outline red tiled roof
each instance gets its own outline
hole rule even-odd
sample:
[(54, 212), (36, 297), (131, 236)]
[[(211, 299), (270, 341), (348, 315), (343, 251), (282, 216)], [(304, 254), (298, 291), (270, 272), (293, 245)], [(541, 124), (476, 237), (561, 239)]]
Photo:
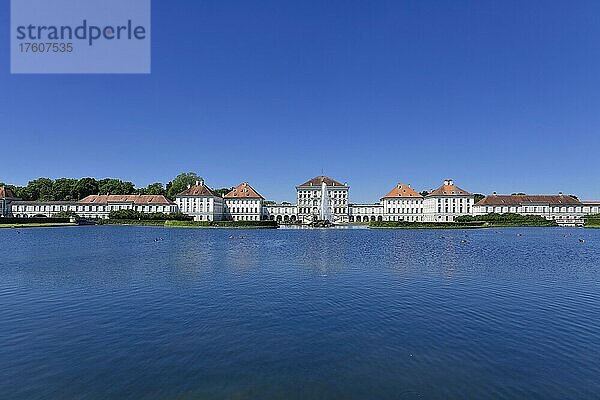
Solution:
[(20, 200), (18, 201), (14, 201), (10, 204), (15, 205), (72, 205), (78, 203), (74, 201), (24, 201)]
[(136, 194), (132, 195), (90, 195), (77, 202), (77, 204), (95, 204), (118, 203), (132, 203), (140, 205), (144, 204), (159, 205), (170, 205), (174, 203), (162, 195), (149, 195)]
[(579, 200), (567, 195), (490, 195), (476, 203), (477, 206), (494, 205), (500, 206), (505, 205), (519, 205), (525, 203), (537, 203), (557, 205), (579, 205), (583, 204)]
[(202, 182), (199, 183), (190, 187), (177, 195), (178, 196), (210, 196), (221, 197), (213, 191)]
[(13, 198), (15, 197), (13, 192), (10, 188), (2, 186), (1, 188), (0, 186), (0, 198), (4, 199), (5, 198)]
[(348, 186), (346, 185), (341, 183), (329, 177), (325, 176), (318, 176), (310, 180), (298, 186), (304, 187), (302, 186), (322, 186), (323, 181), (328, 186)]
[(398, 183), (388, 194), (382, 198), (422, 198), (423, 196), (418, 193), (408, 185), (402, 183)]
[(232, 199), (235, 198), (252, 198), (265, 199), (259, 193), (246, 182), (243, 182), (228, 193), (223, 197)]
[(425, 197), (440, 196), (468, 196), (472, 194), (459, 187), (454, 184), (452, 180), (446, 180), (443, 185), (431, 192)]

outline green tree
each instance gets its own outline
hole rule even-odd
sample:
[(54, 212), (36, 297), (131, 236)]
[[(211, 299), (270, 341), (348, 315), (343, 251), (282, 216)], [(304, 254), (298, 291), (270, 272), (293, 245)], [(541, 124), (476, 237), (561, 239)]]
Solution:
[(233, 186), (232, 188), (224, 188), (214, 189), (213, 191), (218, 194), (222, 197), (223, 197), (232, 190), (233, 190)]
[(109, 212), (109, 219), (117, 219), (124, 220), (122, 219), (136, 220), (141, 219), (142, 215), (144, 214), (140, 212), (132, 209), (124, 209), (122, 210), (114, 210)]
[(158, 182), (149, 185), (145, 188), (140, 189), (137, 191), (139, 194), (158, 195), (166, 195), (166, 191), (162, 183)]
[(475, 195), (474, 193), (474, 202), (476, 203), (480, 201), (481, 200), (486, 197), (485, 195), (476, 193)]
[(196, 181), (202, 180), (195, 172), (189, 172), (187, 173), (181, 173), (175, 178), (167, 184), (166, 189), (167, 195), (170, 199), (174, 199), (176, 195), (182, 192), (187, 189), (188, 185), (194, 185)]
[(77, 183), (77, 179), (59, 178), (54, 181), (52, 188), (52, 192), (53, 200), (60, 201), (66, 201), (75, 200), (75, 187)]
[(424, 197), (428, 195), (430, 193), (427, 191), (423, 191), (419, 193)]
[(98, 194), (99, 192), (98, 182), (94, 178), (86, 177), (88, 178), (83, 178), (78, 181), (74, 188), (74, 199), (79, 200), (84, 198), (87, 196), (94, 194)]
[(110, 194), (125, 195), (134, 193), (134, 184), (131, 182), (127, 182), (117, 179), (109, 178), (98, 181), (98, 189), (99, 193), (104, 194)]
[(48, 178), (39, 178), (35, 180), (29, 181), (27, 186), (21, 189), (19, 195), (23, 200), (36, 201), (40, 200), (43, 201), (53, 200), (53, 181)]
[(70, 218), (72, 217), (78, 219), (79, 217), (74, 211), (70, 210), (65, 210), (67, 211), (62, 211), (57, 213), (53, 215), (53, 217), (58, 218)]
[(177, 220), (184, 221), (191, 221), (193, 217), (180, 213), (167, 214), (159, 212), (155, 213), (145, 213), (137, 211), (130, 209), (126, 209), (122, 210), (114, 210), (109, 213), (109, 219), (116, 220), (132, 220), (155, 221)]

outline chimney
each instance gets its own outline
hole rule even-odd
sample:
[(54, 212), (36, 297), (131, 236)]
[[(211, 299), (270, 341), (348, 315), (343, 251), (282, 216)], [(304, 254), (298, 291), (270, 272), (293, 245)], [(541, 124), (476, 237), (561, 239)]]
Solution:
[(187, 186), (187, 189), (190, 189), (191, 187), (191, 186), (189, 183)]
[(563, 192), (559, 192), (559, 196), (563, 196)]
[(493, 194), (495, 197), (497, 194), (497, 192), (494, 191)]

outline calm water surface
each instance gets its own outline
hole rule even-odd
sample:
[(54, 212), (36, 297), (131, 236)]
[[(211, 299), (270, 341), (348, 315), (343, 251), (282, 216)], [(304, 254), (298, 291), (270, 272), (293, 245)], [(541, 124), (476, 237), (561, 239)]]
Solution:
[(41, 229), (0, 229), (0, 397), (10, 399), (433, 399), (493, 398), (516, 399), (600, 399), (600, 230), (531, 228), (475, 230), (377, 230), (355, 229), (305, 230), (204, 230), (137, 227), (78, 227)]

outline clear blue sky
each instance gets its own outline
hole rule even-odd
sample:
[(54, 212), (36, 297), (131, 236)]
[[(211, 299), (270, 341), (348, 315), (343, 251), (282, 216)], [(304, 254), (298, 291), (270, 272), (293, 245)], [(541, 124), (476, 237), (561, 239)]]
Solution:
[(422, 190), (436, 187), (448, 176), (463, 188), (475, 192), (574, 193), (585, 199), (600, 199), (600, 2), (596, 1), (275, 1), (210, 1), (154, 0), (152, 26), (152, 75), (10, 75), (8, 0), (0, 5), (0, 145), (2, 149), (0, 180), (19, 185), (38, 177), (115, 177), (133, 181), (139, 187), (155, 181), (165, 182), (182, 171), (197, 171), (212, 187), (232, 186), (246, 179), (265, 196), (278, 201), (295, 199), (294, 186), (323, 172), (350, 185), (352, 202), (374, 202), (400, 180)]

